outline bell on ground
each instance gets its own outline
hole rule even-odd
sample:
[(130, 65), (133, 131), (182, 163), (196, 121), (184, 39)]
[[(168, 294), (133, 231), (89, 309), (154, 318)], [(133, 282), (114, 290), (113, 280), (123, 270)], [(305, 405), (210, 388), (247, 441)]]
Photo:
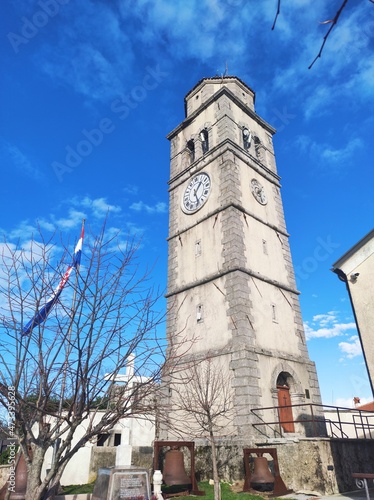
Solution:
[(14, 487), (10, 494), (9, 499), (14, 500), (24, 500), (26, 492), (27, 484), (27, 479), (28, 475), (26, 462), (23, 454), (21, 450), (19, 450), (18, 461), (15, 468), (15, 482)]
[(189, 476), (187, 476), (184, 466), (184, 459), (183, 452), (178, 449), (172, 449), (166, 452), (163, 470), (163, 479), (166, 485), (170, 486), (175, 485), (183, 485), (190, 484), (191, 480)]
[(274, 488), (274, 481), (275, 479), (270, 470), (268, 466), (268, 460), (264, 457), (260, 456), (254, 458), (254, 470), (251, 476), (250, 481), (250, 487), (258, 491), (272, 491)]

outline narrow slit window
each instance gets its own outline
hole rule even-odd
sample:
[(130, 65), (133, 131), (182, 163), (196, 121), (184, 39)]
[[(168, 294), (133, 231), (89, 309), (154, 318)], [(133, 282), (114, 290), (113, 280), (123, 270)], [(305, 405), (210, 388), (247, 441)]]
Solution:
[(201, 254), (201, 240), (199, 240), (195, 242), (195, 256), (200, 256)]
[(277, 322), (277, 309), (275, 304), (273, 304), (275, 303), (271, 304), (271, 308), (272, 320), (273, 322)]
[(263, 239), (262, 242), (263, 253), (266, 255), (268, 255), (267, 241)]
[(196, 311), (196, 317), (197, 323), (199, 323), (203, 321), (203, 308), (201, 304), (197, 306)]

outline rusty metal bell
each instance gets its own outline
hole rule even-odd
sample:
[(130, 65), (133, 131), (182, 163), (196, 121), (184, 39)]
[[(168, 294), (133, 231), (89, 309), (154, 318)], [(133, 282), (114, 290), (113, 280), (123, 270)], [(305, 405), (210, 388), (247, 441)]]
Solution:
[(274, 483), (275, 479), (269, 468), (267, 459), (265, 457), (259, 456), (254, 458), (254, 470), (251, 476), (250, 481), (250, 487), (258, 491), (272, 491), (274, 488)]
[(184, 466), (184, 459), (183, 452), (178, 449), (171, 449), (165, 453), (165, 457), (163, 471), (163, 479), (166, 485), (170, 486), (175, 485), (186, 485), (191, 483), (191, 479), (186, 473)]

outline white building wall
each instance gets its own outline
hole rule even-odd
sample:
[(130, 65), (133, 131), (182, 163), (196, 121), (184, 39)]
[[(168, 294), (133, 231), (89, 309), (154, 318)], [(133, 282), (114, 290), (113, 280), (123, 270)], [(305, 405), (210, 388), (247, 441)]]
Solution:
[[(121, 445), (129, 445), (133, 447), (146, 446), (152, 446), (155, 438), (155, 427), (154, 420), (148, 420), (137, 418), (124, 418), (115, 425), (110, 432), (110, 434), (121, 434)], [(96, 437), (93, 443), (89, 442), (78, 451), (72, 458), (67, 465), (61, 480), (61, 484), (65, 485), (80, 484), (85, 484), (89, 482), (90, 478), (90, 465), (92, 448), (96, 445)], [(50, 468), (53, 455), (53, 449), (51, 448), (47, 451), (43, 467), (42, 477), (46, 476), (46, 470)], [(87, 427), (87, 422), (83, 422), (77, 429), (73, 440), (72, 447), (83, 436)], [(102, 417), (104, 411), (98, 411), (94, 417), (94, 422), (98, 422)], [(132, 464), (122, 464), (126, 466)]]
[(373, 306), (374, 300), (374, 230), (372, 230), (332, 266), (336, 270), (341, 270), (346, 276), (346, 286), (348, 287), (359, 330), (360, 335), (369, 377), (371, 381), (371, 386), (374, 391), (374, 347), (373, 336), (374, 310)]

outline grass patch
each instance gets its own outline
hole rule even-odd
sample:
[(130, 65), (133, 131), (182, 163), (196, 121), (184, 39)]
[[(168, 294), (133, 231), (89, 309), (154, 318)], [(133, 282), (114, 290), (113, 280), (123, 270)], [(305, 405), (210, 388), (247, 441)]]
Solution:
[[(221, 485), (221, 497), (225, 500), (262, 500), (269, 497), (263, 497), (259, 495), (255, 495), (248, 493), (239, 492), (233, 491), (230, 484), (222, 482)], [(193, 496), (195, 495), (173, 497), (179, 500), (214, 500), (214, 490), (213, 485), (210, 485), (209, 482), (200, 482), (198, 485), (199, 490), (205, 492), (205, 496)], [(72, 485), (63, 487), (63, 494), (93, 493), (94, 483), (84, 485)]]
[(92, 493), (94, 488), (94, 483), (88, 483), (90, 484), (78, 485), (63, 486), (63, 490), (60, 494), (68, 495), (69, 494), (79, 494)]
[[(253, 495), (249, 493), (237, 492), (232, 490), (231, 484), (223, 482), (221, 482), (221, 498), (225, 500), (261, 500), (264, 498), (258, 495)], [(203, 500), (214, 500), (214, 487), (207, 482), (199, 482), (198, 485), (199, 490), (204, 491), (205, 495), (200, 497), (194, 496), (187, 496), (179, 497), (180, 500), (196, 500), (200, 498)]]

